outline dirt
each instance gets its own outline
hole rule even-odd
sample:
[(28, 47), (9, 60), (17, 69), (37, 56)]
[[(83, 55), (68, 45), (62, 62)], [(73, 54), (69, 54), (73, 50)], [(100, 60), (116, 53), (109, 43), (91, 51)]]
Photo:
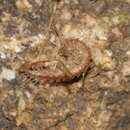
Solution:
[[(0, 2), (0, 130), (129, 130), (130, 128), (130, 57), (130, 0), (57, 0), (4, 0)], [(16, 70), (23, 66), (27, 66), (36, 62), (53, 61), (55, 55), (57, 55), (57, 51), (62, 48), (65, 43), (65, 41), (71, 39), (77, 39), (90, 49), (91, 61), (89, 64), (88, 70), (75, 77), (67, 79), (68, 80), (54, 83), (36, 84), (32, 82), (26, 83)], [(81, 61), (80, 56), (75, 55), (74, 59)], [(82, 66), (82, 62), (77, 64), (77, 68)], [(67, 62), (63, 64), (67, 68)], [(52, 72), (50, 71), (50, 77), (50, 81)], [(84, 54), (79, 52), (76, 54)]]

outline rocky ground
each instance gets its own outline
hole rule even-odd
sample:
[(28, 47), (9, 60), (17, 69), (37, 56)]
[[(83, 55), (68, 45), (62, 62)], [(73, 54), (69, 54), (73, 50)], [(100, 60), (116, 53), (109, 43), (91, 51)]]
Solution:
[[(129, 130), (130, 128), (130, 49), (130, 0), (52, 0), (0, 0), (0, 130)], [(35, 62), (48, 60), (51, 61), (56, 52), (62, 45), (62, 42), (66, 39), (78, 39), (84, 43), (90, 50), (91, 58), (91, 62), (84, 78), (82, 75), (80, 77), (70, 81), (50, 84), (43, 84), (37, 85), (30, 82), (26, 84), (16, 70), (20, 67)]]

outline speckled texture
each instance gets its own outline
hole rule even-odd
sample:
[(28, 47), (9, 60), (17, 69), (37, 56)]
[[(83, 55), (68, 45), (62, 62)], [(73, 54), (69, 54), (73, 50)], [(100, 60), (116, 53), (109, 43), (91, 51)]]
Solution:
[(35, 62), (28, 65), (26, 65), (17, 69), (18, 75), (24, 78), (25, 76), (25, 80), (22, 81), (24, 82), (36, 82), (36, 84), (41, 82), (42, 84), (49, 83), (59, 82), (72, 80), (73, 79), (76, 77), (78, 77), (83, 73), (85, 74), (90, 64), (91, 55), (90, 54), (89, 48), (86, 47), (85, 44), (77, 39), (68, 39), (70, 40), (65, 40), (64, 46), (59, 49), (57, 49), (57, 53), (56, 55), (48, 54), (52, 57), (54, 57), (54, 59), (50, 60), (44, 61)]
[[(53, 0), (4, 0), (0, 2), (0, 130), (129, 130), (130, 126), (130, 56), (130, 0), (79, 0)], [(84, 43), (90, 50), (91, 56), (91, 62), (88, 70), (85, 75), (81, 76), (78, 78), (64, 82), (49, 84), (36, 85), (32, 83), (26, 84), (16, 71), (17, 68), (37, 61), (52, 60), (57, 53), (57, 49), (61, 48), (65, 39), (78, 39)]]

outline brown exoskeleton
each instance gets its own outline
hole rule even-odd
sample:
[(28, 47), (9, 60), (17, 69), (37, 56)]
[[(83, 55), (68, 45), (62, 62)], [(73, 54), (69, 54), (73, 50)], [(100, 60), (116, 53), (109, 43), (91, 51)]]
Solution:
[(63, 47), (58, 50), (58, 56), (56, 56), (56, 58), (50, 61), (38, 61), (25, 66), (19, 68), (17, 71), (20, 75), (24, 75), (26, 78), (25, 82), (33, 82), (48, 83), (52, 83), (56, 82), (67, 81), (72, 79), (75, 77), (79, 77), (81, 74), (86, 72), (88, 68), (90, 60), (90, 54), (89, 50), (85, 45), (84, 43), (77, 39), (69, 39), (64, 41), (66, 42), (63, 46)]

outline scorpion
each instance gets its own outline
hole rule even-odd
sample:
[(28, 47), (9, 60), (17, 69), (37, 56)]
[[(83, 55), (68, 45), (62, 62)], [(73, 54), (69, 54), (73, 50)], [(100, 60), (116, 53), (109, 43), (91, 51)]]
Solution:
[(86, 72), (88, 69), (90, 62), (90, 52), (88, 47), (81, 41), (77, 39), (66, 39), (65, 42), (62, 47), (58, 50), (58, 54), (53, 60), (39, 61), (31, 63), (27, 65), (21, 67), (16, 70), (17, 71), (19, 75), (21, 75), (25, 77), (25, 82), (30, 82), (38, 84), (40, 83), (44, 84), (45, 83), (52, 83), (56, 82), (69, 81), (75, 78), (75, 77), (79, 77), (82, 73), (86, 73)]

